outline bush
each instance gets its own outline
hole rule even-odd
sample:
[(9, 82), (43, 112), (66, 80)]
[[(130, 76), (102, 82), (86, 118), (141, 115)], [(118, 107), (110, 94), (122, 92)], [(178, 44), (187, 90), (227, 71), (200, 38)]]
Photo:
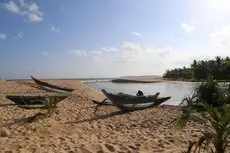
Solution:
[(194, 94), (190, 97), (184, 98), (182, 102), (187, 104), (182, 107), (182, 114), (175, 119), (174, 122), (175, 127), (181, 129), (186, 125), (188, 121), (193, 121), (206, 127), (201, 132), (201, 136), (197, 142), (191, 142), (188, 148), (187, 153), (191, 153), (192, 151), (196, 152), (197, 151), (199, 152), (203, 150), (214, 153), (225, 153), (230, 142), (230, 106), (228, 105), (230, 100), (230, 88), (224, 91), (210, 75), (207, 80), (197, 87)]
[(215, 107), (219, 107), (219, 106), (223, 105), (224, 102), (222, 98), (223, 97), (222, 93), (224, 92), (219, 86), (217, 81), (214, 81), (212, 76), (209, 76), (207, 80), (201, 83), (201, 85), (199, 85), (195, 91), (197, 95), (197, 97), (199, 101), (207, 103), (207, 104)]

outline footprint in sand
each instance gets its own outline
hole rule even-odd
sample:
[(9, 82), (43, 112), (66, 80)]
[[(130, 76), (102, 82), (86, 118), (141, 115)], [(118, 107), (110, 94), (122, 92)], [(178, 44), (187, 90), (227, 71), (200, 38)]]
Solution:
[(131, 145), (129, 145), (128, 148), (130, 148), (132, 150), (139, 150), (139, 147)]
[(13, 151), (6, 151), (3, 153), (13, 153)]
[(95, 153), (103, 153), (105, 152), (101, 149), (102, 150), (99, 150)]
[(174, 137), (168, 136), (167, 137), (166, 135), (165, 140), (167, 140), (171, 143), (174, 143), (176, 141), (172, 138)]
[(175, 141), (176, 140), (172, 139), (167, 140), (171, 143), (175, 143)]
[(92, 153), (92, 152), (85, 148), (81, 148), (82, 153)]
[(108, 151), (112, 152), (116, 151), (115, 150), (114, 146), (107, 143), (104, 145), (108, 150)]

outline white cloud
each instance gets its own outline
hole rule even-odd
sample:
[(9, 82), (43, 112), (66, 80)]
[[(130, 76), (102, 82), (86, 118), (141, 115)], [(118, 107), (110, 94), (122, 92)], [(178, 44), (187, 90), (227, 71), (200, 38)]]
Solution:
[(49, 29), (54, 33), (59, 33), (60, 31), (60, 29), (54, 26), (53, 26)]
[(9, 1), (9, 3), (4, 4), (5, 8), (11, 12), (14, 13), (20, 13), (20, 9), (13, 1)]
[(45, 56), (49, 56), (50, 54), (47, 52), (45, 51), (41, 53), (43, 54), (41, 55)]
[[(120, 49), (116, 49), (117, 51), (108, 53), (106, 49), (101, 48), (101, 50), (75, 50), (70, 53), (74, 54), (80, 58), (85, 58), (85, 60), (100, 61), (101, 61), (101, 59), (109, 65), (110, 64), (114, 65), (115, 67), (122, 66), (126, 67), (129, 72), (128, 68), (129, 69), (133, 69), (131, 70), (136, 71), (132, 68), (134, 63), (139, 68), (143, 70), (136, 70), (138, 72), (144, 70), (142, 71), (149, 72), (146, 70), (153, 67), (154, 71), (153, 70), (153, 74), (156, 68), (157, 73), (159, 74), (159, 72), (164, 73), (165, 70), (168, 69), (186, 65), (187, 67), (191, 63), (193, 59), (195, 59), (199, 57), (206, 57), (207, 53), (206, 51), (202, 52), (195, 52), (190, 48), (186, 48), (182, 50), (177, 50), (179, 49), (169, 46), (158, 46), (154, 45), (148, 46), (140, 45), (135, 43), (129, 42), (126, 41), (121, 44)], [(211, 55), (210, 55), (210, 57), (215, 57)], [(109, 47), (112, 48), (117, 48), (115, 47)]]
[(217, 47), (230, 47), (230, 26), (224, 26), (224, 27), (217, 29), (209, 34), (210, 40), (210, 42), (211, 44), (216, 46)]
[(24, 35), (24, 33), (20, 31), (21, 32), (16, 33), (16, 35), (12, 38), (18, 40), (23, 39)]
[(36, 4), (37, 3), (33, 3), (30, 5), (28, 5), (28, 9), (32, 12), (36, 12), (40, 9), (39, 8)]
[(132, 34), (139, 37), (143, 35), (142, 34), (138, 32), (134, 31)]
[(81, 57), (93, 57), (97, 56), (98, 57), (103, 55), (102, 51), (98, 51), (96, 50), (91, 51), (77, 50), (73, 50), (68, 53), (74, 54)]
[(140, 58), (143, 51), (143, 50), (140, 45), (134, 43), (128, 42), (124, 42), (121, 47), (122, 51), (120, 56), (118, 60), (118, 62), (129, 62), (127, 63), (133, 62), (137, 62), (139, 58)]
[(175, 48), (168, 46), (159, 46), (153, 45), (145, 46), (132, 43), (127, 45), (127, 42), (125, 46), (123, 43), (122, 48), (125, 49), (130, 49), (128, 50), (122, 50), (116, 61), (119, 63), (123, 63), (128, 65), (131, 67), (135, 63), (138, 67), (142, 65), (142, 68), (145, 69), (153, 67), (159, 72), (163, 73), (167, 69), (174, 68), (180, 66), (184, 66), (184, 63), (187, 67), (190, 63), (190, 62), (198, 56), (202, 56), (204, 54), (196, 54), (194, 56), (194, 51), (188, 50), (179, 50)]
[(114, 47), (102, 47), (101, 50), (107, 52), (113, 52), (118, 51), (118, 49)]
[(99, 50), (86, 51), (82, 50), (73, 50), (68, 53), (73, 54), (77, 56), (82, 58), (82, 57), (91, 59), (95, 61), (101, 61), (101, 57), (103, 56), (103, 52)]
[(142, 50), (140, 46), (137, 44), (129, 42), (124, 42), (121, 48), (124, 50), (129, 51), (141, 51)]
[(0, 33), (0, 39), (5, 40), (6, 39), (6, 35), (2, 33)]
[(24, 17), (26, 17), (26, 20), (29, 22), (39, 22), (43, 20), (43, 17), (44, 13), (40, 11), (39, 12), (39, 8), (37, 4), (35, 3), (29, 4), (24, 2), (26, 1), (22, 0), (19, 0), (19, 4), (18, 5), (15, 3), (11, 1), (9, 3), (5, 3), (4, 5), (6, 9), (13, 13), (16, 13)]
[(43, 12), (39, 11), (39, 8), (36, 3), (32, 3), (32, 4), (29, 5), (29, 3), (26, 8), (29, 10), (27, 11), (31, 11), (29, 12), (39, 16), (43, 16), (45, 14)]
[(193, 12), (196, 17), (197, 15), (197, 18), (202, 18), (208, 20), (210, 20), (216, 23), (219, 21), (217, 20), (225, 20), (229, 17), (230, 13), (230, 8), (229, 10), (230, 5), (230, 1), (228, 0), (198, 0), (200, 1), (195, 2), (193, 8), (194, 12)]
[(190, 23), (184, 22), (185, 23), (181, 23), (181, 27), (184, 31), (188, 33), (192, 33), (196, 30), (196, 26)]
[(227, 25), (223, 26), (214, 30), (215, 31), (210, 32), (209, 36), (208, 34), (209, 41), (206, 48), (205, 49), (206, 53), (211, 57), (219, 56), (223, 56), (224, 57), (229, 56), (230, 44), (230, 25)]
[(42, 17), (32, 13), (29, 13), (27, 16), (28, 21), (31, 22), (39, 22), (43, 20), (43, 18)]
[(163, 58), (167, 56), (173, 52), (173, 48), (171, 47), (161, 47), (153, 46), (149, 46), (144, 50), (148, 53), (152, 53), (159, 56), (161, 58)]
[(86, 51), (78, 50), (73, 50), (69, 52), (72, 54), (74, 54), (81, 57), (85, 57), (88, 56), (87, 52)]
[[(170, 69), (185, 66), (189, 66), (194, 59), (208, 59), (212, 58), (216, 56), (217, 51), (211, 50), (208, 48), (202, 48), (198, 46), (194, 45), (198, 48), (196, 48), (189, 46), (179, 50), (180, 46), (161, 46), (151, 45), (147, 46), (138, 44), (131, 42), (125, 42), (121, 43), (120, 49), (117, 49), (117, 51), (108, 53), (106, 49), (101, 48), (100, 50), (75, 50), (70, 53), (74, 54), (80, 58), (78, 59), (84, 58), (85, 61), (93, 61), (97, 62), (102, 61), (106, 63), (106, 67), (114, 67), (113, 72), (120, 73), (137, 73), (141, 74), (141, 73), (145, 74), (149, 73), (162, 74), (164, 73), (166, 69)], [(95, 63), (94, 67), (95, 66), (102, 66), (97, 64), (99, 63)], [(108, 47), (110, 48), (118, 48), (117, 46), (115, 47)], [(201, 52), (197, 51), (201, 49)], [(222, 52), (221, 55), (225, 55)], [(112, 71), (106, 70), (108, 71), (112, 73)]]
[(89, 51), (89, 54), (95, 56), (102, 56), (104, 54), (100, 51)]
[(97, 56), (93, 56), (93, 60), (96, 61), (101, 61), (101, 58)]
[(23, 38), (24, 34), (23, 32), (18, 32), (17, 35), (18, 38), (21, 39)]
[(92, 57), (94, 61), (100, 61), (101, 60), (101, 56), (103, 56), (103, 55), (102, 51), (89, 51), (89, 53), (88, 54)]

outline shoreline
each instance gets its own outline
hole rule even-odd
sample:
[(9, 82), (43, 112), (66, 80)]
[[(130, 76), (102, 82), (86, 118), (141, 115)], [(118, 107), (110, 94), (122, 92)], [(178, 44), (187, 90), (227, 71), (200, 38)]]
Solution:
[[(177, 83), (184, 82), (195, 82), (193, 81), (183, 80), (179, 80), (165, 79), (161, 77), (154, 78), (148, 77), (144, 78), (128, 78), (108, 79), (101, 78), (85, 79), (39, 79), (48, 82), (71, 81), (80, 81), (84, 83), (91, 82), (104, 82), (121, 83), (154, 83), (169, 82), (173, 82)], [(13, 80), (5, 80), (3, 81), (16, 82), (30, 82), (34, 80), (30, 79), (15, 79)]]

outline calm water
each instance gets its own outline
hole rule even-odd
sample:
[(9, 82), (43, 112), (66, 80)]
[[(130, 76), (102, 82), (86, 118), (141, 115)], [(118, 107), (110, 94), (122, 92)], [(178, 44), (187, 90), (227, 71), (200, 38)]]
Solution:
[(191, 95), (197, 83), (186, 82), (178, 83), (168, 83), (164, 82), (160, 83), (122, 83), (102, 82), (85, 82), (88, 86), (100, 91), (102, 89), (106, 89), (107, 91), (115, 93), (122, 92), (135, 95), (138, 90), (140, 90), (144, 92), (144, 95), (155, 94), (153, 93), (160, 92), (160, 95), (158, 96), (172, 96), (170, 97), (172, 98), (163, 104), (174, 105), (178, 105), (184, 97), (185, 96)]

